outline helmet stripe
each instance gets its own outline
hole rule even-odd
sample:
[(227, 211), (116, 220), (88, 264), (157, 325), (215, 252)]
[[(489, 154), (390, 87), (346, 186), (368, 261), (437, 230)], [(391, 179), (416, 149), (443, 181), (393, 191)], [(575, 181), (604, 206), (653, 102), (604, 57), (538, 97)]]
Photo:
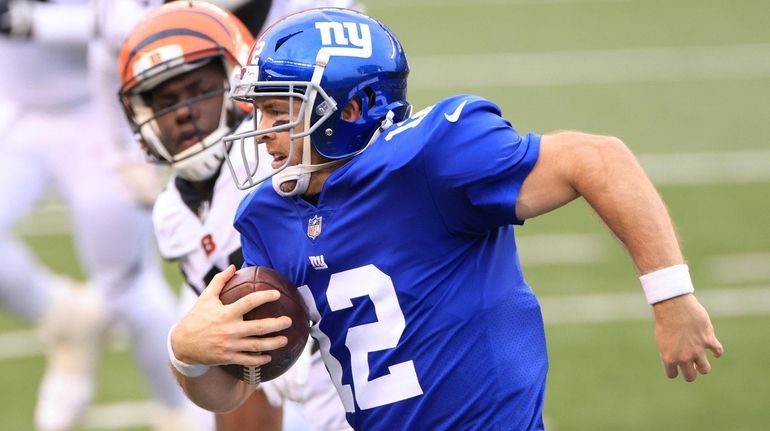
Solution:
[(189, 36), (203, 39), (218, 45), (217, 41), (204, 33), (182, 28), (176, 28), (161, 31), (149, 36), (137, 44), (130, 53), (125, 64), (126, 71), (135, 56), (146, 46), (163, 39), (176, 36)]

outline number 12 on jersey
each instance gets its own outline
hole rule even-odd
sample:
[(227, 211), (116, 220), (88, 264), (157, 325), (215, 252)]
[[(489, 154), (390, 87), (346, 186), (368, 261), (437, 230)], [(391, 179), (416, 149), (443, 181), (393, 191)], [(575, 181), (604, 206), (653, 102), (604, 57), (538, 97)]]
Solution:
[[(405, 329), (405, 319), (397, 298), (394, 286), (391, 278), (372, 264), (332, 274), (326, 292), (329, 308), (333, 312), (353, 307), (352, 298), (368, 296), (374, 306), (377, 321), (348, 328), (345, 343), (350, 352), (352, 376), (355, 392), (350, 385), (342, 385), (342, 365), (330, 352), (330, 338), (319, 329), (318, 323), (311, 328), (311, 335), (318, 340), (323, 357), (333, 382), (339, 393), (346, 411), (353, 412), (355, 408), (354, 402), (363, 410), (385, 405), (423, 394), (416, 372), (413, 361), (409, 360), (388, 366), (389, 374), (369, 380), (368, 353), (390, 349), (396, 347)], [(298, 288), (309, 310), (311, 319), (315, 322), (320, 322), (320, 316), (309, 288), (305, 285)]]

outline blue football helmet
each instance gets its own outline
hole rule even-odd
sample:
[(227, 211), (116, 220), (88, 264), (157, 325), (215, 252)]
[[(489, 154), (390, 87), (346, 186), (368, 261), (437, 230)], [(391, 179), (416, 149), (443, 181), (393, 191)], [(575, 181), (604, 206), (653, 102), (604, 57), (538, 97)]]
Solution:
[[(291, 114), (288, 123), (257, 131), (258, 120), (252, 130), (227, 136), (224, 142), (243, 146), (259, 144), (258, 136), (268, 133), (289, 131), (292, 144), (289, 156), (283, 166), (256, 179), (258, 155), (253, 163), (249, 154), (259, 155), (259, 151), (235, 151), (230, 156), (240, 154), (246, 167), (247, 179), (238, 178), (228, 158), (229, 165), (239, 188), (249, 188), (271, 177), (276, 191), (283, 195), (301, 194), (306, 191), (310, 173), (359, 154), (388, 126), (407, 117), (411, 108), (406, 100), (408, 65), (402, 46), (390, 29), (367, 15), (347, 9), (325, 8), (304, 11), (282, 19), (268, 28), (253, 46), (247, 64), (233, 84), (231, 95), (235, 100), (253, 103), (258, 97), (285, 97), (292, 101), (301, 100), (300, 108)], [(355, 98), (361, 103), (361, 115), (354, 122), (341, 118), (342, 109)], [(294, 148), (294, 138), (303, 141), (303, 159), (300, 165), (288, 167)], [(310, 146), (330, 162), (314, 165), (310, 163)], [(297, 180), (297, 186), (289, 193), (280, 191), (280, 183)], [(303, 131), (294, 131), (301, 124)]]

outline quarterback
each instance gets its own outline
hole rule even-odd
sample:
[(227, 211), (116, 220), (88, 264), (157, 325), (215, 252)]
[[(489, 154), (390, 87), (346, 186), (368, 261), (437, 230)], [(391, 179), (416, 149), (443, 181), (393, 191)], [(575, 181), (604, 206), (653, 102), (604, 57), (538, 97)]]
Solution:
[[(540, 307), (520, 268), (513, 227), (580, 197), (586, 199), (628, 249), (656, 318), (658, 348), (670, 378), (681, 371), (688, 382), (711, 369), (705, 352), (723, 353), (706, 312), (694, 296), (692, 284), (669, 216), (663, 202), (627, 147), (617, 138), (573, 132), (519, 134), (490, 101), (471, 95), (451, 96), (413, 114), (406, 100), (408, 63), (399, 39), (383, 24), (363, 14), (345, 10), (323, 9), (296, 14), (275, 24), (258, 39), (231, 93), (235, 100), (252, 104), (261, 115), (253, 130), (224, 139), (242, 150), (230, 152), (231, 164), (264, 162), (264, 158), (249, 159), (246, 149), (256, 142), (267, 148), (273, 170), (266, 175), (251, 168), (235, 181), (240, 188), (258, 187), (241, 203), (234, 223), (241, 234), (245, 265), (267, 265), (286, 275), (299, 288), (312, 315), (312, 330), (353, 429), (365, 430), (541, 430), (548, 360)], [(213, 278), (200, 302), (208, 304), (206, 316), (187, 314), (171, 333), (173, 350), (188, 366), (203, 366), (222, 360), (211, 348), (222, 340), (217, 337), (199, 337), (180, 328), (218, 319), (223, 311), (215, 305), (215, 294), (234, 272), (231, 267)], [(188, 396), (205, 400), (210, 408), (227, 408), (244, 400), (243, 385), (212, 373), (182, 376)], [(252, 325), (249, 333), (231, 331), (231, 343), (251, 340), (239, 362), (257, 366), (268, 360), (261, 352), (284, 345), (286, 339), (268, 334), (286, 327), (286, 317)], [(254, 306), (273, 299), (267, 292), (254, 296)]]

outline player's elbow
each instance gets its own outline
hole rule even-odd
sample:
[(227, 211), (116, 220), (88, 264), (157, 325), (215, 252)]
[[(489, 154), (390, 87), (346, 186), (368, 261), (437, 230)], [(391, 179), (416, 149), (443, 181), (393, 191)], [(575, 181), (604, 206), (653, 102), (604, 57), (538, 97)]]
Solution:
[(229, 412), (241, 406), (246, 399), (226, 398), (218, 398), (212, 397), (208, 394), (200, 394), (192, 391), (185, 390), (185, 393), (190, 401), (199, 407), (205, 410), (220, 414)]
[(628, 146), (619, 138), (611, 136), (600, 136), (594, 144), (595, 150), (598, 154), (598, 158), (608, 174), (616, 173), (620, 170), (623, 171), (629, 169), (637, 170), (639, 167), (638, 161)]
[(581, 134), (572, 138), (576, 145), (576, 150), (585, 164), (613, 162), (627, 158), (632, 155), (630, 150), (624, 142), (619, 138), (612, 136)]
[(177, 381), (188, 399), (198, 406), (206, 410), (216, 413), (225, 413), (234, 410), (244, 403), (254, 389), (254, 387), (250, 387), (244, 383), (236, 380), (229, 376), (225, 376), (223, 371), (212, 369), (209, 373), (199, 378), (184, 378), (177, 374)]
[(597, 140), (596, 146), (600, 149), (600, 151), (606, 152), (617, 158), (634, 159), (632, 152), (626, 144), (620, 138), (612, 136), (600, 136)]
[(629, 148), (621, 139), (611, 136), (597, 136), (590, 146), (595, 154), (594, 158), (600, 168), (609, 173), (622, 169), (626, 169), (637, 165), (637, 160)]
[(574, 133), (571, 139), (573, 141), (571, 162), (573, 169), (573, 184), (578, 191), (584, 186), (588, 184), (595, 186), (610, 183), (619, 175), (630, 170), (634, 171), (640, 169), (637, 160), (626, 144), (620, 139), (616, 137)]

